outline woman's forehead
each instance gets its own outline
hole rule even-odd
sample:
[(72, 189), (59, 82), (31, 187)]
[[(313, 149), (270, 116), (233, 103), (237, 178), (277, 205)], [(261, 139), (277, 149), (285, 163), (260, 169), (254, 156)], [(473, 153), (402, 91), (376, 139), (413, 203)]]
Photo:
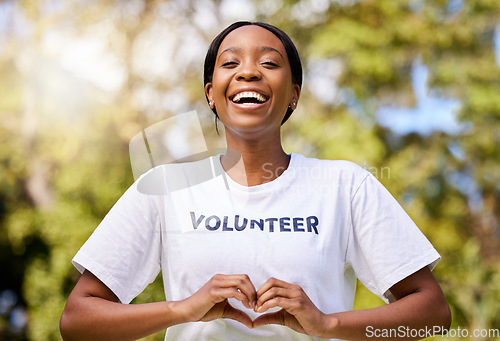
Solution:
[(248, 49), (271, 50), (269, 48), (275, 49), (286, 59), (286, 51), (280, 39), (270, 31), (262, 27), (255, 25), (247, 25), (238, 28), (229, 33), (224, 39), (219, 47), (218, 56), (225, 50), (244, 50)]

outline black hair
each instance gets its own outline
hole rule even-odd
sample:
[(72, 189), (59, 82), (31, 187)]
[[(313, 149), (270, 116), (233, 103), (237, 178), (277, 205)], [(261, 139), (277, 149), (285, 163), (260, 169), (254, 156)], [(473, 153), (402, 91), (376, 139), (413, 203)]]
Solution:
[[(218, 50), (222, 42), (227, 35), (234, 30), (243, 26), (252, 25), (259, 26), (269, 31), (278, 37), (281, 41), (286, 51), (292, 74), (292, 82), (300, 87), (302, 86), (302, 66), (298, 52), (290, 37), (282, 30), (272, 25), (266, 23), (260, 22), (239, 21), (230, 25), (217, 35), (211, 43), (206, 55), (204, 65), (204, 88), (208, 82), (209, 84), (212, 80)], [(288, 107), (287, 111), (281, 124), (286, 122), (293, 112), (292, 108)], [(218, 115), (214, 106), (213, 111), (215, 115), (217, 124)]]

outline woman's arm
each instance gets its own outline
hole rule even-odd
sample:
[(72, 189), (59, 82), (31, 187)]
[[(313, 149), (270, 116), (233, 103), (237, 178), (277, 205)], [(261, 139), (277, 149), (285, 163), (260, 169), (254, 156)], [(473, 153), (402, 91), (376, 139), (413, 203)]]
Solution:
[(65, 340), (94, 340), (98, 339), (115, 340), (134, 340), (153, 333), (178, 323), (182, 323), (184, 319), (175, 307), (178, 302), (162, 302), (132, 305), (121, 304), (113, 292), (89, 271), (85, 271), (77, 283), (69, 297), (61, 318), (60, 325), (61, 334)]
[(246, 275), (216, 275), (206, 283), (203, 287), (190, 297), (182, 301), (160, 302), (141, 304), (121, 304), (116, 296), (111, 290), (89, 271), (85, 271), (77, 283), (69, 297), (61, 318), (60, 325), (61, 334), (64, 340), (135, 340), (177, 324), (196, 321), (208, 321), (218, 318), (228, 318), (236, 320), (250, 327), (253, 323), (248, 316), (228, 303), (227, 298), (233, 297), (243, 302), (248, 308), (252, 308), (255, 300), (255, 288)]
[[(449, 329), (451, 322), (451, 313), (441, 288), (427, 266), (394, 285), (390, 290), (397, 300), (387, 305), (371, 309), (352, 311), (328, 315), (331, 330), (334, 337), (352, 340), (401, 340), (422, 339), (430, 336), (424, 334), (425, 331), (434, 330), (441, 334)], [(397, 337), (387, 337), (383, 332), (391, 332)]]
[[(284, 308), (278, 312), (263, 315), (254, 320), (254, 327), (271, 323), (285, 325), (297, 331), (322, 338), (337, 338), (347, 340), (402, 340), (421, 339), (430, 335), (413, 334), (417, 337), (410, 337), (416, 330), (432, 330), (437, 327), (442, 332), (448, 329), (451, 323), (451, 314), (443, 292), (427, 266), (394, 285), (390, 290), (397, 300), (387, 305), (371, 309), (352, 311), (330, 314), (324, 314), (318, 310), (299, 286), (272, 279), (262, 286), (257, 293), (257, 312), (263, 312), (272, 307), (279, 306)], [(392, 334), (396, 337), (387, 337)]]

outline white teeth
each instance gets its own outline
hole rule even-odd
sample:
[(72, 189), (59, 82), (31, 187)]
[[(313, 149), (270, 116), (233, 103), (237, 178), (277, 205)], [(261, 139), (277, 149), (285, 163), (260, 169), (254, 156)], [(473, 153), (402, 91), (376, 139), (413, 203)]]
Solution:
[(266, 98), (262, 95), (256, 92), (249, 91), (245, 91), (239, 93), (233, 97), (233, 102), (239, 102), (241, 98), (254, 98), (258, 100), (260, 102), (265, 102), (266, 100)]

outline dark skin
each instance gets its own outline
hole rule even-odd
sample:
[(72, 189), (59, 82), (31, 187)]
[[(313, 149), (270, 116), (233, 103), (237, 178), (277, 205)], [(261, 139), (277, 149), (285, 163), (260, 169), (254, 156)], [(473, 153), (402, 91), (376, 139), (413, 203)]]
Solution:
[[(251, 329), (267, 324), (282, 324), (298, 332), (325, 338), (336, 338), (348, 340), (378, 340), (374, 337), (368, 338), (365, 331), (367, 326), (379, 329), (397, 329), (400, 325), (415, 329), (438, 327), (449, 328), (451, 321), (451, 314), (443, 292), (427, 266), (390, 287), (390, 291), (397, 300), (385, 306), (370, 309), (329, 314), (319, 310), (299, 285), (272, 278), (256, 289), (247, 274), (215, 275), (201, 288), (191, 296), (181, 301), (160, 302), (128, 305), (121, 304), (111, 290), (90, 272), (85, 271), (69, 297), (61, 319), (61, 332), (65, 340), (134, 340), (180, 323), (228, 318), (238, 321)], [(274, 34), (258, 26), (244, 26), (233, 31), (226, 37), (219, 48), (212, 83), (207, 84), (205, 90), (211, 106), (215, 106), (225, 129), (228, 151), (221, 160), (229, 176), (235, 181), (247, 186), (257, 185), (277, 178), (288, 165), (290, 158), (283, 150), (280, 137), (281, 122), (289, 105), (295, 110), (300, 94), (300, 87), (292, 82), (290, 66), (282, 43)], [(258, 104), (238, 104), (233, 102), (234, 95), (242, 91), (256, 92), (265, 97), (265, 102)], [(246, 313), (232, 307), (228, 302), (228, 298), (234, 298), (242, 302), (244, 306), (262, 314), (253, 321)], [(271, 307), (282, 307), (277, 313), (264, 313)], [(273, 170), (274, 178), (269, 178), (269, 166)], [(237, 164), (229, 169), (228, 164)]]

